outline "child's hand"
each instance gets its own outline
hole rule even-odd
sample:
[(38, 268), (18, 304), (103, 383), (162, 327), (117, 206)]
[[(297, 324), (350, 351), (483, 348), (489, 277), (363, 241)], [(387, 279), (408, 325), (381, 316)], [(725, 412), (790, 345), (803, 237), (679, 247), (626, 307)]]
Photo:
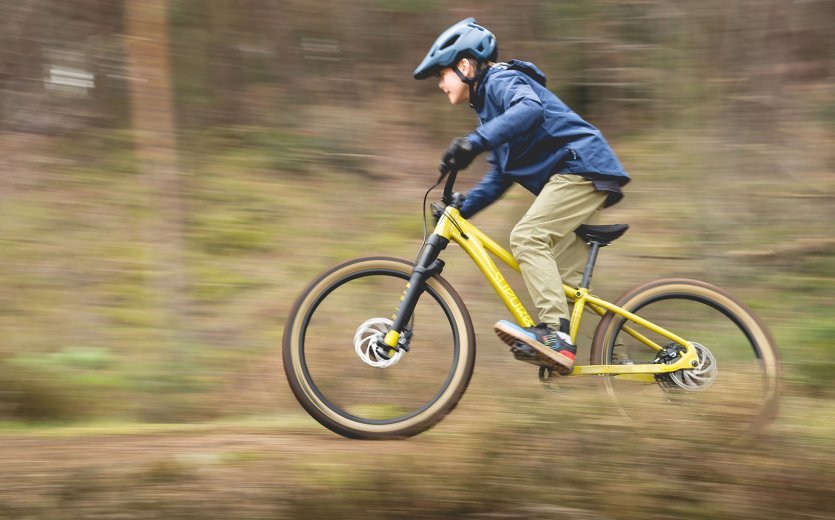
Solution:
[(456, 137), (451, 142), (446, 152), (442, 156), (439, 168), (442, 174), (452, 169), (461, 170), (465, 169), (479, 153), (468, 139), (464, 137)]

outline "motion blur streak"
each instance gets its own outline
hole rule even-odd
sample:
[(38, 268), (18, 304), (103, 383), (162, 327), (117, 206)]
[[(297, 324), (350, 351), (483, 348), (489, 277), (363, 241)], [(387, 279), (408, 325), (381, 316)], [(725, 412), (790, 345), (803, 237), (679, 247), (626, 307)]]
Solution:
[[(0, 516), (11, 518), (489, 518), (833, 518), (835, 379), (835, 238), (831, 230), (835, 209), (835, 1), (731, 0), (604, 0), (495, 2), (279, 0), (22, 0), (0, 2), (0, 468)], [(533, 60), (548, 76), (552, 90), (604, 132), (634, 180), (606, 220), (631, 224), (630, 234), (603, 252), (594, 279), (607, 300), (636, 284), (661, 276), (691, 276), (724, 286), (747, 303), (767, 322), (784, 356), (786, 389), (780, 417), (764, 437), (738, 447), (718, 432), (735, 421), (733, 412), (694, 425), (647, 413), (649, 424), (628, 423), (609, 409), (594, 379), (563, 381), (555, 393), (542, 390), (531, 366), (514, 361), (490, 328), (508, 314), (461, 253), (451, 248), (444, 273), (461, 293), (475, 321), (479, 350), (473, 382), (458, 408), (434, 429), (407, 442), (359, 443), (338, 438), (306, 417), (282, 377), (280, 345), (284, 321), (304, 284), (338, 261), (370, 253), (414, 258), (422, 233), (420, 202), (446, 143), (478, 124), (470, 111), (449, 105), (437, 87), (412, 80), (411, 73), (441, 28), (473, 15), (500, 40), (500, 58)], [(506, 237), (532, 198), (516, 188), (474, 222), (497, 240)], [(466, 191), (488, 167), (482, 158), (460, 176), (459, 188)], [(586, 359), (590, 339), (581, 336), (579, 359)], [(504, 273), (521, 298), (522, 280)]]

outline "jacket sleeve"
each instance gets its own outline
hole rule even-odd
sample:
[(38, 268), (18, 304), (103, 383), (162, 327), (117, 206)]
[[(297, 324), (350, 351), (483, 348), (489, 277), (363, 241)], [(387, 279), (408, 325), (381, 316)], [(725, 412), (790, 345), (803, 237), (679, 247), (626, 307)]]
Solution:
[(515, 75), (507, 78), (496, 78), (492, 86), (488, 95), (492, 95), (497, 103), (501, 104), (504, 112), (478, 128), (467, 138), (477, 146), (483, 149), (491, 150), (533, 130), (544, 122), (544, 107), (539, 97), (523, 79)]
[(491, 153), (488, 158), (490, 166), (490, 170), (474, 188), (468, 192), (465, 200), (460, 210), (461, 215), (465, 218), (469, 219), (477, 213), (491, 204), (504, 194), (512, 184), (512, 180), (509, 177), (502, 174), (501, 170), (495, 160), (494, 154)]

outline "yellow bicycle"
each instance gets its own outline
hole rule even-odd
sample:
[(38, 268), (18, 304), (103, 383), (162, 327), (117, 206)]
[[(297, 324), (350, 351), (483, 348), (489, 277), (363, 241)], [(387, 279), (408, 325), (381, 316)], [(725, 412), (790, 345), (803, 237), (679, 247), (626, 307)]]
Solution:
[[(475, 331), (465, 303), (441, 273), (445, 263), (438, 257), (451, 241), (462, 247), (486, 278), (518, 324), (528, 328), (535, 323), (488, 253), (514, 269), (520, 270), (512, 255), (459, 214), (463, 196), (452, 192), (458, 171), (442, 175), (428, 193), (446, 178), (441, 204), (433, 203), (434, 231), (424, 242), (416, 262), (385, 256), (357, 258), (337, 265), (314, 280), (295, 302), (283, 333), (283, 360), (285, 372), (295, 397), (311, 416), (334, 432), (350, 438), (387, 439), (413, 436), (433, 426), (455, 407), (469, 383), (475, 361)], [(570, 333), (573, 342), (587, 310), (601, 317), (591, 343), (590, 365), (576, 365), (568, 376), (597, 376), (623, 412), (631, 416), (667, 414), (674, 416), (686, 410), (707, 414), (724, 414), (732, 421), (745, 424), (748, 432), (757, 432), (776, 415), (781, 369), (779, 353), (770, 334), (749, 308), (725, 291), (707, 283), (688, 279), (661, 279), (634, 288), (612, 304), (588, 292), (598, 251), (625, 233), (627, 225), (583, 226), (575, 232), (590, 245), (590, 255), (580, 287), (563, 287), (573, 305)], [(540, 380), (547, 381), (558, 377), (549, 366), (539, 368)]]

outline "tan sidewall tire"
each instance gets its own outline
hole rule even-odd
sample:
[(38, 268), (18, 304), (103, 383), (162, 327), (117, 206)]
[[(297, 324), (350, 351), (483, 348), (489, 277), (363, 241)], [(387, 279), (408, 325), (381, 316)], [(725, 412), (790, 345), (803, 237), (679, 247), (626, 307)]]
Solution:
[[(623, 295), (615, 302), (617, 306), (629, 311), (640, 307), (648, 301), (667, 295), (693, 296), (711, 300), (724, 308), (734, 315), (748, 332), (755, 343), (762, 364), (766, 387), (764, 391), (762, 408), (751, 425), (749, 433), (756, 433), (773, 420), (777, 413), (782, 369), (778, 350), (772, 337), (766, 328), (748, 307), (727, 292), (708, 283), (689, 279), (672, 278), (656, 280), (634, 288)], [(595, 332), (591, 350), (591, 364), (604, 364), (608, 362), (608, 351), (611, 346), (619, 317), (607, 311), (601, 320)], [(613, 393), (611, 382), (607, 380), (606, 384), (608, 392)]]
[[(389, 257), (369, 257), (351, 260), (337, 266), (320, 276), (305, 289), (293, 307), (284, 331), (283, 340), (283, 358), (285, 374), (296, 398), (312, 417), (331, 430), (346, 437), (368, 439), (387, 439), (408, 437), (426, 430), (435, 424), (454, 408), (466, 389), (474, 367), (475, 357), (475, 335), (471, 319), (462, 299), (446, 280), (437, 275), (430, 278), (427, 283), (448, 307), (459, 337), (458, 362), (454, 369), (449, 383), (442, 393), (429, 407), (417, 414), (402, 421), (388, 424), (370, 424), (352, 420), (336, 412), (317, 396), (304, 376), (300, 351), (300, 339), (304, 318), (321, 294), (335, 283), (347, 276), (363, 271), (379, 269), (391, 270), (410, 275), (413, 264), (404, 259)], [(396, 299), (399, 295), (379, 295)]]

